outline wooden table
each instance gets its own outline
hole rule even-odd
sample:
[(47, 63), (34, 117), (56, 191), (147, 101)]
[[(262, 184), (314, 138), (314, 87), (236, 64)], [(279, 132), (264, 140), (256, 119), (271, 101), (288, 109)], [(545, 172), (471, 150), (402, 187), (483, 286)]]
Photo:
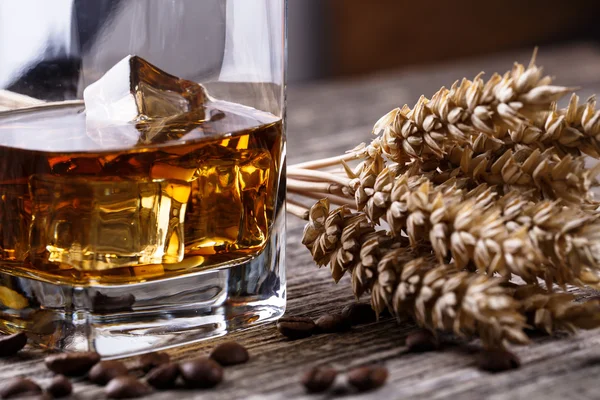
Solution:
[[(514, 349), (524, 363), (520, 369), (496, 375), (479, 371), (475, 366), (474, 355), (456, 348), (436, 353), (418, 354), (404, 354), (404, 337), (416, 327), (409, 324), (398, 325), (392, 318), (354, 328), (348, 333), (315, 336), (297, 341), (289, 341), (278, 334), (273, 323), (229, 336), (247, 346), (251, 354), (251, 361), (244, 365), (227, 368), (225, 380), (217, 390), (158, 392), (149, 398), (210, 399), (264, 399), (329, 398), (333, 395), (307, 396), (298, 381), (301, 374), (308, 366), (327, 363), (344, 370), (351, 367), (376, 362), (384, 362), (390, 371), (389, 383), (380, 390), (358, 396), (345, 393), (345, 398), (384, 399), (402, 398), (505, 399), (600, 399), (600, 330), (584, 332), (572, 337), (560, 336), (536, 338), (532, 345)], [(352, 81), (318, 83), (289, 89), (288, 152), (290, 163), (339, 154), (360, 142), (370, 140), (370, 128), (379, 117), (394, 107), (405, 103), (414, 104), (420, 94), (431, 95), (440, 87), (464, 76), (472, 77), (481, 70), (504, 72), (516, 60), (527, 62), (531, 53), (527, 50), (439, 66), (422, 68)], [(354, 300), (347, 276), (337, 285), (332, 282), (327, 268), (317, 269), (305, 248), (299, 243), (304, 223), (290, 215), (288, 222), (287, 268), (288, 280), (288, 315), (316, 317), (324, 313), (337, 311)], [(545, 66), (548, 73), (557, 76), (560, 84), (580, 86), (583, 97), (600, 92), (600, 47), (583, 43), (541, 50), (538, 63)], [(11, 359), (0, 360), (0, 380), (21, 374), (32, 376), (44, 385), (52, 376), (39, 361), (41, 354), (35, 351), (27, 351)], [(207, 354), (221, 339), (169, 351), (173, 358), (179, 360)], [(85, 382), (77, 382), (74, 398), (85, 399), (103, 398), (103, 389)], [(595, 293), (579, 291), (585, 297)]]

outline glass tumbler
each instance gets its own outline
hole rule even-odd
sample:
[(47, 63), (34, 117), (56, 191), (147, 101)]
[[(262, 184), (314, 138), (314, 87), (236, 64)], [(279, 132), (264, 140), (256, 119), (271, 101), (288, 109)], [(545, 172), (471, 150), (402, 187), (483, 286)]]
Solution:
[(31, 342), (43, 347), (69, 351), (96, 351), (109, 358), (136, 354), (205, 339), (278, 318), (285, 310), (285, 77), (286, 51), (285, 0), (24, 0), (0, 2), (0, 330), (6, 333), (25, 331)]

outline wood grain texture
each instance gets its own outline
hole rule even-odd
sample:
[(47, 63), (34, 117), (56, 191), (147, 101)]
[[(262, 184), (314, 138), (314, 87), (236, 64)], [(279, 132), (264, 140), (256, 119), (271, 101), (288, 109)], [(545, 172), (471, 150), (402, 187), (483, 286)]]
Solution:
[[(173, 358), (179, 360), (205, 355), (220, 342), (233, 339), (243, 343), (250, 350), (251, 360), (247, 364), (226, 368), (224, 382), (216, 390), (198, 391), (157, 392), (148, 398), (154, 399), (175, 398), (182, 399), (327, 399), (333, 395), (307, 396), (298, 382), (301, 374), (307, 367), (319, 364), (330, 364), (343, 371), (355, 366), (378, 362), (384, 363), (391, 370), (388, 384), (379, 390), (361, 395), (344, 395), (349, 399), (443, 399), (598, 399), (600, 395), (600, 331), (583, 332), (571, 337), (563, 335), (536, 338), (532, 345), (514, 349), (524, 363), (521, 369), (501, 374), (489, 374), (476, 369), (474, 354), (455, 348), (429, 354), (406, 354), (403, 345), (404, 337), (415, 328), (410, 324), (399, 324), (390, 319), (354, 328), (346, 333), (315, 336), (297, 341), (289, 341), (279, 335), (272, 323), (226, 337), (169, 351)], [(442, 85), (450, 85), (455, 78), (474, 75), (482, 69), (490, 72), (508, 69), (514, 60), (527, 61), (530, 53), (526, 51), (472, 60), (467, 62), (374, 77), (362, 80), (315, 84), (289, 89), (288, 151), (290, 163), (338, 154), (370, 138), (370, 128), (376, 119), (391, 108), (406, 103), (413, 104), (421, 93), (430, 95)], [(287, 256), (288, 286), (288, 315), (316, 317), (327, 312), (337, 312), (353, 300), (347, 276), (337, 285), (332, 282), (327, 269), (317, 269), (306, 250), (300, 244), (303, 222), (289, 216)], [(600, 47), (582, 44), (554, 49), (542, 49), (539, 63), (546, 66), (548, 72), (558, 76), (558, 83), (582, 86), (584, 97), (595, 91), (600, 93)], [(40, 351), (29, 350), (15, 357), (0, 360), (0, 379), (20, 375), (31, 376), (43, 385), (48, 384), (52, 376), (40, 362)], [(81, 381), (75, 384), (75, 399), (103, 399), (103, 388)], [(583, 297), (595, 294), (589, 291), (578, 291)]]

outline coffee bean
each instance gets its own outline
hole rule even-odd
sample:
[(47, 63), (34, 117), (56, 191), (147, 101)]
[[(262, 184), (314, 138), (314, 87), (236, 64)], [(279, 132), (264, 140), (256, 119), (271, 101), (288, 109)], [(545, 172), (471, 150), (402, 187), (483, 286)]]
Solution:
[(169, 363), (158, 366), (149, 372), (146, 377), (146, 381), (155, 388), (160, 389), (166, 389), (174, 387), (177, 379), (180, 373), (179, 365), (173, 363)]
[(128, 374), (128, 369), (122, 362), (114, 360), (109, 360), (107, 361), (101, 361), (93, 366), (89, 372), (88, 377), (91, 382), (101, 385), (105, 385), (114, 378)]
[(66, 377), (62, 375), (56, 375), (52, 380), (50, 384), (45, 390), (53, 396), (51, 397), (57, 398), (69, 396), (72, 392), (72, 385), (70, 381)]
[(384, 385), (388, 377), (388, 369), (382, 366), (366, 366), (351, 370), (348, 374), (348, 383), (359, 391), (366, 391), (378, 388)]
[(318, 332), (327, 333), (341, 332), (349, 330), (351, 326), (350, 320), (345, 318), (340, 314), (327, 314), (318, 318), (315, 323)]
[(302, 317), (284, 317), (279, 319), (277, 323), (277, 328), (281, 334), (291, 339), (297, 339), (304, 338), (310, 336), (314, 333), (315, 329), (315, 324), (310, 318)]
[(27, 341), (27, 337), (25, 333), (21, 332), (20, 333), (9, 335), (4, 336), (0, 336), (0, 357), (12, 356), (25, 347)]
[(335, 369), (327, 367), (315, 367), (305, 372), (303, 376), (301, 382), (308, 392), (313, 393), (318, 393), (323, 392), (327, 390), (331, 387), (334, 382), (337, 375), (337, 371)]
[(500, 372), (518, 368), (520, 367), (520, 359), (513, 353), (506, 350), (483, 350), (479, 356), (479, 368), (489, 372)]
[(170, 357), (168, 353), (164, 352), (153, 352), (147, 353), (139, 356), (135, 367), (142, 369), (145, 373), (149, 371), (160, 365), (170, 363)]
[(236, 342), (227, 342), (221, 344), (214, 349), (209, 357), (214, 360), (223, 366), (226, 366), (240, 364), (247, 362), (249, 359), (249, 354), (246, 348), (240, 344)]
[(30, 396), (40, 394), (43, 392), (39, 385), (27, 378), (19, 377), (15, 377), (3, 381), (0, 385), (0, 397), (4, 399), (14, 397), (27, 395)]
[(437, 340), (434, 335), (430, 332), (423, 329), (410, 333), (406, 338), (406, 342), (407, 350), (411, 352), (426, 352), (433, 351), (439, 348), (439, 344)]
[(180, 369), (181, 375), (186, 385), (186, 386), (194, 388), (210, 388), (215, 386), (223, 380), (223, 368), (216, 362), (207, 358), (202, 358), (184, 362), (180, 364)]
[(342, 316), (346, 319), (350, 321), (351, 325), (358, 325), (370, 323), (377, 321), (377, 316), (375, 312), (369, 304), (363, 303), (354, 303), (345, 307), (342, 311)]
[(135, 378), (130, 376), (120, 376), (111, 380), (105, 388), (105, 392), (108, 398), (118, 399), (143, 397), (149, 394), (152, 390), (149, 386)]
[(51, 355), (45, 358), (45, 364), (48, 369), (58, 374), (62, 374), (68, 376), (78, 376), (83, 375), (89, 371), (94, 365), (100, 361), (100, 355), (95, 352), (83, 352), (79, 353), (64, 353)]

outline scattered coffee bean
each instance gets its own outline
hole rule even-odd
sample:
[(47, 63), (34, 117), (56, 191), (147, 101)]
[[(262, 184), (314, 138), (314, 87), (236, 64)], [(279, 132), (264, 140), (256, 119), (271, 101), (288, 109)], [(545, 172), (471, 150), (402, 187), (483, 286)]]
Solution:
[(340, 314), (325, 314), (317, 319), (315, 322), (316, 327), (318, 332), (327, 333), (341, 332), (349, 330), (351, 326), (350, 320), (345, 318)]
[(0, 357), (12, 356), (25, 347), (27, 341), (27, 337), (25, 333), (21, 332), (20, 333), (9, 335), (4, 336), (0, 336)]
[(4, 399), (20, 396), (24, 396), (26, 395), (31, 396), (41, 394), (42, 390), (39, 385), (27, 378), (19, 377), (15, 377), (3, 381), (0, 385), (0, 397)]
[(108, 398), (118, 399), (142, 397), (149, 394), (152, 390), (148, 385), (131, 376), (120, 376), (111, 380), (105, 388), (105, 392)]
[(329, 389), (333, 384), (337, 375), (337, 371), (335, 369), (327, 367), (315, 367), (305, 372), (303, 376), (301, 382), (308, 392), (313, 393), (318, 393), (323, 392)]
[(179, 365), (173, 363), (169, 363), (158, 366), (149, 372), (146, 376), (146, 381), (152, 386), (157, 389), (166, 389), (174, 387), (177, 379), (180, 373)]
[(168, 353), (164, 352), (153, 352), (147, 353), (139, 356), (137, 362), (136, 367), (139, 368), (145, 372), (149, 371), (160, 365), (170, 363), (170, 357)]
[(277, 323), (277, 328), (281, 334), (291, 339), (297, 339), (304, 338), (310, 336), (314, 333), (315, 329), (315, 324), (312, 319), (305, 317), (284, 317), (279, 319)]
[(513, 353), (506, 350), (483, 350), (479, 356), (479, 368), (489, 372), (500, 372), (518, 368), (520, 365), (520, 359)]
[(180, 373), (187, 387), (196, 388), (211, 388), (220, 383), (223, 379), (223, 368), (216, 362), (207, 358), (198, 359), (187, 361), (180, 364)]
[(48, 369), (58, 374), (62, 374), (68, 376), (78, 376), (83, 375), (89, 371), (94, 365), (100, 361), (100, 355), (95, 352), (83, 352), (79, 353), (63, 353), (51, 355), (45, 358), (45, 364)]
[(369, 304), (365, 303), (354, 303), (345, 307), (342, 311), (342, 316), (350, 322), (352, 326), (375, 322), (377, 320), (377, 316), (375, 312)]
[(426, 330), (422, 329), (411, 333), (406, 337), (406, 341), (405, 343), (408, 351), (413, 352), (426, 352), (433, 351), (439, 348), (439, 344), (438, 341), (432, 333)]
[(68, 378), (62, 375), (56, 375), (52, 380), (50, 384), (46, 389), (47, 392), (53, 396), (51, 397), (57, 398), (69, 396), (72, 392), (72, 385)]
[(89, 372), (88, 377), (91, 382), (101, 385), (105, 385), (114, 378), (128, 374), (128, 369), (122, 362), (114, 360), (109, 360), (107, 361), (101, 361), (93, 366)]
[(236, 342), (227, 342), (221, 344), (214, 349), (209, 357), (214, 360), (223, 366), (227, 366), (245, 363), (249, 360), (249, 354), (246, 348), (240, 344)]
[(382, 366), (364, 366), (366, 367), (361, 367), (351, 370), (348, 374), (348, 383), (359, 391), (361, 392), (375, 389), (384, 385), (388, 377), (388, 369)]

